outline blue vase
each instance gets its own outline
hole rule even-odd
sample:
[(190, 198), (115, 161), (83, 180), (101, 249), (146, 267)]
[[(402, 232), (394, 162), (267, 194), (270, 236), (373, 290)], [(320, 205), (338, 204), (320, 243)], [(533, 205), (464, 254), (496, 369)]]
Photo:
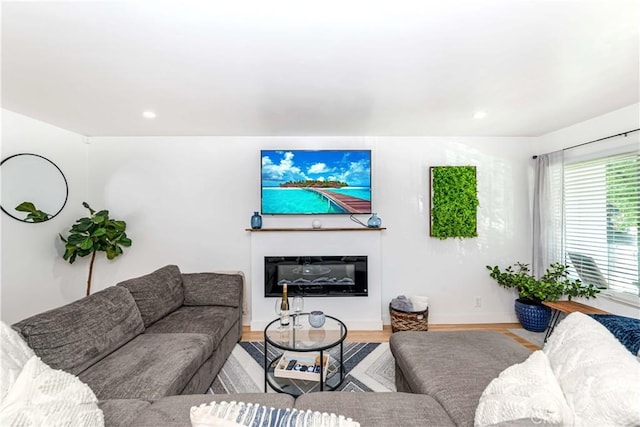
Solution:
[(260, 229), (262, 226), (262, 218), (260, 214), (256, 211), (251, 218), (251, 228), (254, 229)]
[(378, 228), (380, 227), (382, 222), (381, 218), (377, 216), (377, 213), (373, 213), (371, 217), (368, 219), (367, 226), (370, 228)]

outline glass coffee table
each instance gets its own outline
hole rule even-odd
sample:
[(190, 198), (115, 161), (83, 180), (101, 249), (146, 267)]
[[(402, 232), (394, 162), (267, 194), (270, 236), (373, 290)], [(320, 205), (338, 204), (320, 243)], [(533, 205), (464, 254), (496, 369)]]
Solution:
[[(328, 391), (337, 389), (343, 382), (345, 375), (343, 363), (343, 343), (347, 334), (346, 324), (336, 318), (326, 314), (324, 326), (318, 328), (312, 327), (309, 323), (309, 313), (302, 313), (298, 315), (300, 327), (294, 328), (295, 316), (291, 316), (291, 324), (281, 329), (278, 318), (268, 324), (264, 331), (264, 353), (265, 393), (270, 385), (277, 392), (285, 393), (295, 396), (315, 391)], [(304, 360), (312, 360), (311, 365), (304, 364)], [(315, 371), (312, 369), (314, 359), (316, 362)], [(326, 359), (325, 363), (318, 362)]]

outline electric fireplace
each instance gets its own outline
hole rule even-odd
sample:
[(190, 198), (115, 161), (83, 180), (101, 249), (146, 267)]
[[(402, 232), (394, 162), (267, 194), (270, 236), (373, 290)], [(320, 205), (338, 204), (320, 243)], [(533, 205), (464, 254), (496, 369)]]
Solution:
[(264, 260), (265, 276), (264, 297), (277, 297), (282, 295), (282, 286), (285, 282), (288, 286), (288, 296), (294, 296), (299, 295), (307, 297), (334, 297), (367, 296), (367, 256), (337, 256), (266, 256)]

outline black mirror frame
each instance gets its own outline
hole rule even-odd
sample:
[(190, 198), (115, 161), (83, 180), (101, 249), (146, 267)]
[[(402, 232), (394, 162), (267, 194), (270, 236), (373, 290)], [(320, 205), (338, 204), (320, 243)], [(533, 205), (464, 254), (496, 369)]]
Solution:
[[(45, 220), (40, 222), (46, 222), (52, 219), (58, 215), (64, 208), (68, 200), (69, 193), (69, 189), (68, 182), (65, 175), (62, 171), (54, 162), (47, 158), (41, 155), (32, 153), (19, 153), (10, 156), (4, 159), (0, 163), (0, 168), (6, 162), (11, 159), (15, 157), (27, 155), (34, 156), (41, 158), (53, 165), (57, 169), (61, 175), (64, 181), (66, 191), (64, 200), (61, 206), (58, 211), (53, 214)], [(2, 206), (0, 200), (0, 209), (6, 214), (10, 217), (24, 223), (34, 224), (39, 222), (27, 221), (26, 219), (22, 219), (15, 216), (10, 213)]]

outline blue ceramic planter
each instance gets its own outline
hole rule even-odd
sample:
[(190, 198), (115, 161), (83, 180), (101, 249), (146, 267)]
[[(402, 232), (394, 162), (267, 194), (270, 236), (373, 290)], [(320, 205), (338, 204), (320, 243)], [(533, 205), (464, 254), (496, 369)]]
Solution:
[(551, 309), (543, 305), (535, 305), (523, 303), (518, 299), (515, 300), (515, 311), (519, 321), (526, 330), (534, 332), (544, 332), (548, 326), (551, 316)]

